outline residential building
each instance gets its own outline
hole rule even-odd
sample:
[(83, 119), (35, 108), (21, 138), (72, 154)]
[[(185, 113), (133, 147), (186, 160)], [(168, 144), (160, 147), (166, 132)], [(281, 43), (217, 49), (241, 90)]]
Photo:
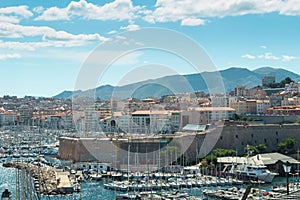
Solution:
[(89, 132), (96, 132), (100, 131), (99, 121), (100, 119), (100, 112), (93, 110), (86, 110), (84, 113), (84, 131)]
[(234, 109), (236, 112), (236, 114), (241, 115), (245, 115), (247, 112), (247, 105), (246, 101), (239, 101), (235, 102), (231, 102), (230, 104), (230, 107)]
[(246, 94), (246, 87), (244, 86), (236, 86), (234, 89), (234, 96), (240, 97), (241, 96), (245, 96)]
[(300, 106), (277, 106), (279, 107), (274, 107), (270, 108), (267, 110), (267, 114), (272, 115), (300, 115)]
[(183, 127), (188, 124), (201, 124), (205, 125), (206, 124), (210, 124), (215, 122), (222, 121), (230, 119), (233, 119), (235, 114), (235, 109), (228, 107), (192, 107), (194, 108), (190, 108), (186, 111), (182, 111), (181, 116), (181, 127)]
[(257, 114), (265, 114), (267, 113), (267, 109), (269, 109), (271, 107), (270, 100), (258, 100), (256, 101), (257, 109)]
[(247, 114), (256, 114), (257, 112), (257, 101), (255, 100), (246, 100)]

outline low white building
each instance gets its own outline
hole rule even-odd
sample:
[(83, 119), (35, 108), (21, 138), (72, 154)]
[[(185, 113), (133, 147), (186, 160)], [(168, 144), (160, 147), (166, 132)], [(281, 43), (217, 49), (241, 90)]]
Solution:
[(73, 163), (71, 166), (71, 168), (76, 170), (91, 171), (106, 171), (106, 172), (111, 170), (112, 168), (112, 164), (110, 163), (105, 163), (89, 162), (80, 162), (76, 163)]

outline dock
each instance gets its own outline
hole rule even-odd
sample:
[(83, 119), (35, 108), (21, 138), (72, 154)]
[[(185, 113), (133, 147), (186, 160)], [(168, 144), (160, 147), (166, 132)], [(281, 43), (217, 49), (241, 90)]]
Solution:
[(56, 171), (57, 187), (57, 191), (61, 193), (72, 193), (74, 190), (69, 177), (70, 177), (70, 173), (65, 171)]
[(76, 172), (73, 176), (69, 171), (64, 171), (61, 169), (56, 169), (56, 168), (39, 164), (36, 165), (31, 163), (23, 162), (9, 162), (5, 166), (17, 169), (21, 171), (26, 171), (30, 176), (34, 183), (34, 188), (37, 195), (41, 194), (46, 195), (69, 194), (74, 193), (72, 192), (80, 191), (80, 187), (78, 187), (78, 178), (82, 180), (82, 174)]

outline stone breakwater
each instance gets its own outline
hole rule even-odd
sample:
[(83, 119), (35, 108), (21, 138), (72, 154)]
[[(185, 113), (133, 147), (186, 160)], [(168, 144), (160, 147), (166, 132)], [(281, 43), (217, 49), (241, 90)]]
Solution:
[[(70, 176), (68, 172), (58, 172), (55, 168), (47, 166), (40, 164), (35, 164), (24, 162), (12, 162), (8, 163), (4, 163), (2, 166), (15, 168), (19, 170), (19, 173), (24, 173), (29, 174), (31, 178), (28, 184), (32, 184), (36, 194), (49, 195), (65, 194), (74, 192), (73, 185), (70, 180), (69, 178)], [(23, 181), (25, 180), (20, 180), (20, 184)]]

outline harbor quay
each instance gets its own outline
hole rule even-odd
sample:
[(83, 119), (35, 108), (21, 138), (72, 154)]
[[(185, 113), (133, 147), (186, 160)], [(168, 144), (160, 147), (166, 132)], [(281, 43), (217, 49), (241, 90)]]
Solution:
[[(299, 136), (300, 125), (291, 124), (288, 125), (272, 124), (258, 125), (231, 125), (215, 126), (200, 132), (179, 132), (174, 134), (154, 135), (132, 135), (128, 134), (121, 137), (116, 136), (97, 138), (83, 138), (61, 137), (58, 153), (58, 157), (63, 160), (70, 160), (77, 162), (95, 161), (112, 163), (127, 164), (128, 159), (132, 165), (137, 162), (140, 164), (156, 164), (162, 166), (170, 163), (180, 157), (182, 157), (180, 164), (184, 165), (191, 164), (197, 164), (200, 160), (211, 152), (214, 148), (231, 149), (236, 150), (237, 155), (244, 155), (244, 149), (247, 145), (251, 145), (255, 146), (259, 144), (265, 144), (267, 148), (265, 152), (274, 152), (278, 151), (278, 144), (283, 140), (289, 137), (295, 138), (298, 141), (300, 141), (300, 134)], [(296, 142), (294, 149), (300, 149), (300, 143)]]
[(22, 196), (21, 198), (33, 199), (42, 195), (48, 195), (69, 194), (80, 191), (79, 182), (84, 179), (80, 172), (73, 173), (73, 174), (68, 171), (43, 164), (39, 162), (33, 163), (22, 161), (12, 161), (3, 163), (3, 167), (15, 168), (17, 176), (16, 175), (20, 189), (18, 196)]

